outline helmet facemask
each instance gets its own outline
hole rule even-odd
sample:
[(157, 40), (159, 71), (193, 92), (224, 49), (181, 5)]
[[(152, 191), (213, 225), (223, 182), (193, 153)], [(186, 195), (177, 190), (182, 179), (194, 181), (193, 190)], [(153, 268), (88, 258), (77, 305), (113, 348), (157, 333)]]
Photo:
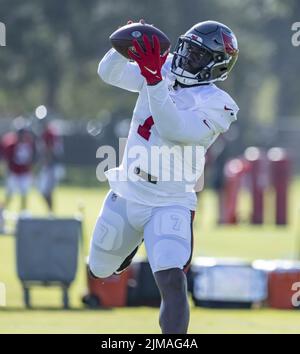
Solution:
[(179, 39), (179, 41), (175, 55), (175, 60), (174, 65), (180, 68), (184, 71), (186, 71), (194, 75), (198, 74), (201, 70), (205, 68), (212, 60), (212, 55), (210, 51), (205, 48), (198, 45), (189, 40)]

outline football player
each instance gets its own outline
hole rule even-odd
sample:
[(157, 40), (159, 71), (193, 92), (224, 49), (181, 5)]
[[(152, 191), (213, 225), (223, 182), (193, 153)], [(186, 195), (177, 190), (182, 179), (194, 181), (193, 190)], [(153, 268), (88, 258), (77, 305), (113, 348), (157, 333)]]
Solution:
[[(109, 50), (99, 64), (98, 75), (107, 83), (138, 94), (138, 98), (134, 110), (128, 139), (121, 165), (117, 168), (111, 169), (106, 173), (111, 189), (106, 198), (95, 226), (90, 248), (89, 267), (93, 276), (103, 278), (122, 271), (129, 265), (140, 244), (144, 240), (149, 262), (162, 297), (159, 321), (162, 333), (186, 333), (188, 328), (189, 312), (185, 271), (191, 260), (193, 245), (192, 222), (197, 203), (195, 191), (191, 188), (203, 173), (205, 152), (220, 134), (228, 130), (231, 123), (236, 120), (238, 106), (227, 93), (215, 86), (215, 82), (225, 80), (237, 60), (238, 48), (236, 37), (229, 27), (214, 21), (206, 21), (195, 25), (179, 38), (173, 55), (161, 52), (158, 38), (153, 36), (153, 45), (147, 36), (143, 36), (143, 46), (133, 39), (133, 47), (128, 52), (130, 61), (113, 49)], [(166, 151), (173, 150), (172, 162), (161, 159), (154, 168), (150, 162), (155, 147), (161, 149), (163, 158)], [(143, 158), (136, 159), (135, 151), (147, 151)], [(191, 154), (182, 154), (185, 147), (190, 147)], [(179, 175), (183, 178), (163, 178), (168, 175)], [(185, 168), (188, 164), (193, 173), (185, 173)]]
[(54, 124), (48, 123), (43, 123), (43, 125), (39, 141), (39, 157), (41, 168), (39, 175), (39, 189), (47, 204), (50, 215), (53, 211), (53, 194), (55, 188), (59, 182), (60, 178), (60, 172), (63, 168), (60, 163), (63, 155), (63, 142), (61, 137)]
[(21, 210), (25, 211), (27, 207), (27, 197), (32, 179), (32, 170), (36, 152), (34, 135), (25, 127), (20, 127), (14, 132), (6, 133), (1, 140), (2, 154), (7, 166), (6, 193), (4, 204), (4, 208), (6, 208), (10, 202), (12, 194), (17, 193), (21, 194)]

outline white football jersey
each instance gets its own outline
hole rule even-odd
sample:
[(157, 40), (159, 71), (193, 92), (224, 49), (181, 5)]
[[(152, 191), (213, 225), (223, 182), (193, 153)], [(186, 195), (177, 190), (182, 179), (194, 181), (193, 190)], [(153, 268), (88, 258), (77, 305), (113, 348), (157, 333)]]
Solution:
[(172, 55), (169, 56), (162, 69), (163, 80), (155, 86), (148, 86), (137, 64), (129, 61), (112, 48), (99, 63), (98, 75), (107, 83), (139, 94), (134, 110), (126, 147), (121, 165), (106, 172), (111, 189), (124, 198), (136, 202), (153, 206), (181, 205), (195, 211), (197, 201), (194, 188), (197, 181), (203, 173), (205, 160), (205, 153), (208, 147), (215, 141), (219, 134), (228, 130), (231, 123), (236, 120), (238, 106), (227, 93), (212, 84), (183, 88), (179, 86), (174, 87), (175, 77), (171, 72)]

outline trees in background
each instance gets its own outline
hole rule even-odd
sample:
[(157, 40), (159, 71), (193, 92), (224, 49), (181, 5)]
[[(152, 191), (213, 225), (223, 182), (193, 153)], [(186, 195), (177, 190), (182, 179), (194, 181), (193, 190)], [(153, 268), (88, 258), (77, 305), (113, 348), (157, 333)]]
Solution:
[[(0, 115), (8, 113), (15, 115), (33, 111), (37, 105), (44, 104), (54, 111), (69, 119), (99, 117), (104, 109), (124, 115), (130, 115), (135, 96), (105, 85), (97, 77), (96, 73), (98, 60), (109, 47), (108, 37), (112, 31), (130, 19), (136, 20), (144, 18), (166, 32), (174, 44), (178, 36), (189, 28), (194, 23), (209, 19), (214, 19), (228, 24), (237, 34), (240, 47), (240, 57), (232, 75), (222, 86), (227, 88), (240, 104), (242, 118), (239, 124), (244, 128), (251, 128), (255, 124), (269, 124), (283, 116), (296, 116), (300, 114), (299, 87), (297, 80), (300, 63), (300, 48), (291, 46), (291, 26), (300, 12), (300, 3), (296, 0), (283, 1), (277, 0), (200, 0), (179, 1), (165, 0), (161, 1), (139, 0), (84, 0), (0, 0), (1, 15), (0, 20), (7, 25), (7, 47), (0, 47)], [(247, 135), (252, 129), (242, 129)]]

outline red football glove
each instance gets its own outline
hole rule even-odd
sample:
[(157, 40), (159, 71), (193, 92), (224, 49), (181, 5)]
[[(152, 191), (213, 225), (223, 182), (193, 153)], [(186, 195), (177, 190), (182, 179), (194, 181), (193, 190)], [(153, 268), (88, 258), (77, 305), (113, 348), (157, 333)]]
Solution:
[(137, 40), (133, 40), (133, 45), (135, 49), (136, 53), (133, 53), (129, 48), (128, 53), (129, 57), (135, 61), (136, 61), (140, 68), (142, 74), (145, 78), (148, 85), (155, 85), (161, 81), (162, 82), (161, 69), (166, 60), (169, 53), (169, 50), (165, 52), (161, 57), (160, 52), (160, 45), (158, 37), (154, 35), (152, 38), (153, 40), (153, 49), (147, 36), (143, 35), (143, 39), (145, 50), (141, 47)]

